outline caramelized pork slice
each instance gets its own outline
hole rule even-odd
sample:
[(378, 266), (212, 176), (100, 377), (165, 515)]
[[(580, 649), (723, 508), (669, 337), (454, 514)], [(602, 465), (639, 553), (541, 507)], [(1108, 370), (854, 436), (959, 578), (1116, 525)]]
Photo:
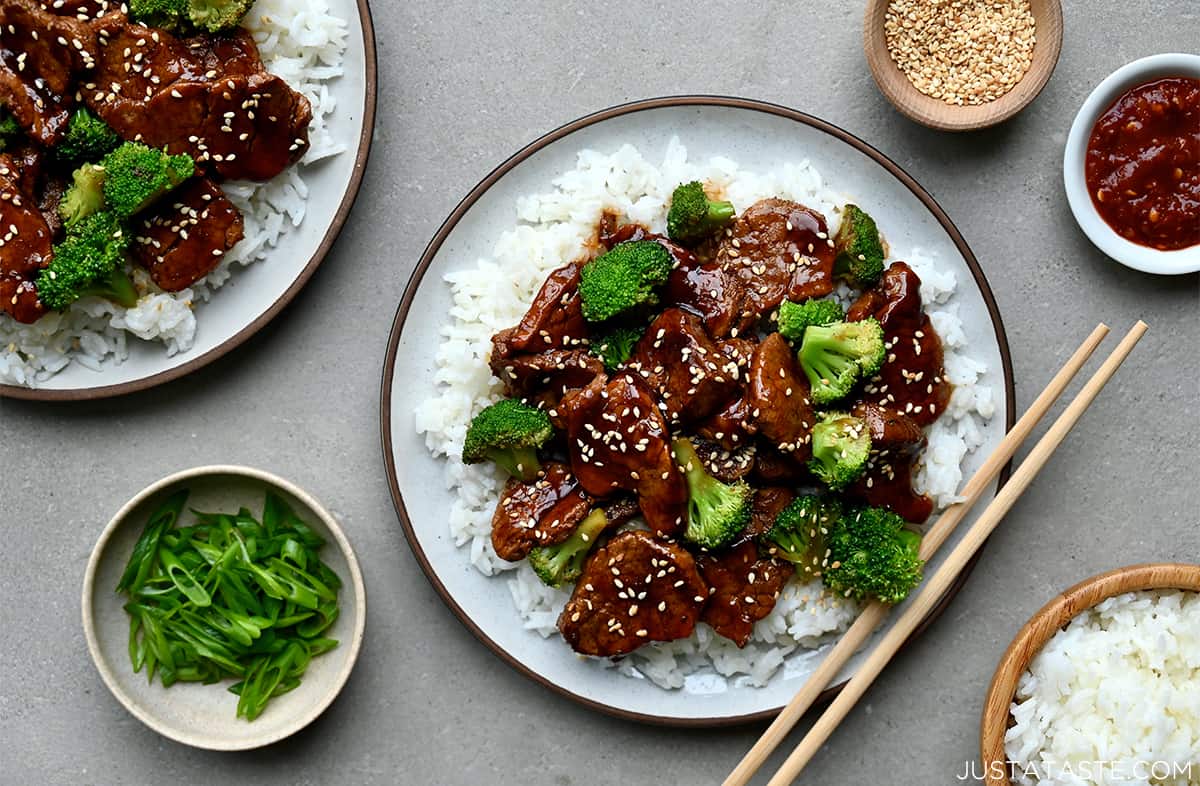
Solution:
[(629, 364), (656, 393), (660, 401), (659, 405), (670, 422), (690, 423), (701, 420), (716, 411), (739, 392), (737, 365), (709, 337), (698, 317), (679, 308), (668, 308), (652, 322), (634, 348)]
[(924, 431), (912, 418), (898, 411), (875, 404), (859, 402), (852, 408), (851, 413), (865, 421), (872, 440), (871, 455), (863, 475), (847, 492), (873, 506), (888, 508), (910, 522), (922, 523), (933, 513), (933, 500), (915, 491), (913, 485), (915, 463), (926, 442)]
[(518, 561), (526, 557), (535, 546), (552, 545), (566, 540), (591, 509), (591, 498), (581, 488), (567, 466), (556, 462), (548, 462), (543, 465), (543, 475), (529, 484), (512, 477), (506, 484), (492, 521), (492, 543), (497, 555), (508, 561)]
[(750, 367), (746, 402), (761, 438), (797, 462), (807, 461), (811, 456), (811, 432), (815, 418), (809, 399), (810, 387), (807, 377), (799, 366), (795, 354), (779, 333), (773, 333), (759, 344)]
[(800, 300), (827, 295), (833, 291), (833, 248), (824, 218), (817, 212), (795, 202), (771, 197), (757, 202), (740, 215), (722, 240), (717, 252), (717, 260), (741, 279), (748, 293), (747, 308), (759, 317), (767, 316), (786, 298)]
[(757, 313), (747, 308), (747, 295), (746, 286), (738, 276), (719, 263), (712, 262), (701, 265), (693, 262), (689, 266), (677, 266), (669, 276), (663, 292), (663, 302), (669, 306), (680, 306), (699, 316), (708, 334), (717, 339), (749, 333), (757, 320)]
[(779, 514), (795, 499), (795, 493), (788, 488), (768, 486), (756, 489), (752, 505), (751, 520), (746, 531), (747, 535), (754, 538), (764, 534), (770, 530)]
[(584, 489), (595, 497), (606, 497), (618, 489), (635, 492), (646, 524), (658, 533), (669, 535), (678, 531), (686, 519), (687, 485), (672, 456), (667, 425), (645, 381), (632, 372), (622, 372), (609, 380), (599, 377), (588, 386), (563, 400), (563, 413), (567, 422), (567, 439), (572, 468)]
[(624, 655), (651, 641), (669, 641), (690, 636), (709, 593), (691, 554), (679, 545), (643, 531), (627, 531), (613, 537), (590, 557), (578, 582), (558, 621), (558, 627), (564, 638), (576, 652), (587, 655), (609, 657)]
[(244, 232), (243, 216), (217, 185), (207, 178), (194, 178), (162, 200), (140, 219), (133, 247), (133, 254), (136, 261), (148, 270), (153, 281), (165, 291), (179, 291), (202, 279), (219, 263), (223, 255), (242, 239)]
[(40, 270), (48, 265), (52, 257), (52, 232), (38, 208), (21, 187), (19, 174), (10, 165), (0, 161), (0, 308), (21, 323), (33, 323), (46, 312), (36, 292), (36, 279)]
[(744, 647), (752, 636), (754, 624), (771, 612), (784, 586), (795, 570), (790, 564), (769, 557), (760, 558), (757, 545), (751, 541), (745, 542), (721, 554), (701, 554), (697, 560), (703, 578), (710, 588), (710, 595), (701, 615), (701, 621), (707, 623), (719, 634), (731, 640), (739, 647)]
[(507, 395), (519, 397), (533, 396), (551, 408), (570, 390), (585, 387), (598, 376), (603, 376), (605, 369), (601, 361), (585, 349), (551, 349), (537, 354), (527, 353), (512, 356), (504, 364), (493, 364), (493, 371), (505, 386)]
[(504, 366), (514, 357), (522, 353), (538, 353), (555, 349), (579, 349), (588, 335), (587, 323), (582, 314), (578, 288), (582, 263), (573, 262), (551, 272), (518, 325), (501, 331), (494, 336), (490, 363), (494, 374), (503, 381)]
[(854, 322), (875, 316), (883, 328), (888, 353), (878, 375), (864, 385), (862, 399), (902, 412), (922, 427), (933, 423), (945, 409), (954, 387), (945, 379), (942, 344), (928, 316), (923, 312), (919, 290), (921, 281), (915, 272), (904, 262), (896, 262), (887, 267), (877, 287), (863, 293), (847, 312), (847, 319)]
[(268, 180), (302, 157), (307, 150), (311, 106), (279, 77), (265, 72), (247, 37), (179, 39), (167, 32), (132, 23), (119, 14), (109, 14), (92, 25), (106, 45), (101, 46), (94, 73), (82, 91), (85, 102), (121, 136), (176, 153), (188, 153), (226, 179)]
[(752, 438), (757, 432), (757, 427), (746, 398), (742, 396), (732, 400), (722, 409), (696, 425), (697, 434), (720, 445), (728, 451), (735, 451), (753, 445)]
[(692, 438), (691, 442), (695, 451), (708, 473), (722, 482), (731, 483), (743, 478), (754, 468), (755, 451), (752, 445), (733, 450), (728, 450), (718, 443), (706, 439)]
[(636, 497), (625, 494), (621, 494), (604, 502), (603, 507), (608, 523), (608, 528), (615, 529), (627, 523), (641, 514)]
[(812, 478), (807, 469), (806, 463), (798, 460), (791, 454), (782, 453), (772, 444), (764, 440), (758, 443), (756, 449), (756, 458), (753, 474), (758, 481), (768, 484), (796, 484), (804, 482), (812, 482)]

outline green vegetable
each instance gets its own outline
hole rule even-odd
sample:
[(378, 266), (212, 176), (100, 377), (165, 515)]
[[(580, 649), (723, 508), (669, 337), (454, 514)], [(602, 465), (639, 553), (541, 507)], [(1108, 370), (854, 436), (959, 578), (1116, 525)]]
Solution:
[(824, 326), (843, 321), (845, 314), (840, 304), (833, 300), (824, 300), (810, 299), (801, 303), (785, 300), (780, 306), (778, 318), (778, 332), (791, 343), (802, 340), (805, 329), (810, 326)]
[(640, 329), (627, 327), (619, 327), (605, 335), (591, 339), (589, 350), (592, 354), (602, 360), (607, 370), (611, 372), (629, 360), (633, 352), (634, 347), (644, 331)]
[(553, 435), (553, 427), (547, 414), (516, 399), (505, 399), (482, 410), (470, 423), (463, 443), (462, 462), (469, 464), (490, 460), (502, 467), (511, 475), (529, 481), (535, 479), (540, 468), (537, 452)]
[(254, 0), (129, 0), (129, 15), (135, 20), (151, 26), (163, 28), (173, 32), (187, 34), (199, 31), (213, 33), (223, 32), (237, 27), (252, 5)]
[(104, 210), (105, 204), (104, 194), (105, 170), (100, 165), (85, 163), (72, 173), (72, 183), (65, 192), (59, 204), (59, 213), (68, 230), (84, 218)]
[(129, 655), (135, 673), (145, 669), (149, 681), (157, 676), (166, 688), (179, 681), (211, 683), (230, 678), (238, 680), (228, 690), (238, 696), (236, 715), (250, 721), (258, 717), (271, 699), (297, 687), (311, 659), (335, 647), (338, 642), (323, 635), (338, 617), (337, 594), (342, 582), (318, 557), (323, 541), (277, 495), (267, 492), (261, 523), (245, 508), (234, 514), (195, 512), (196, 523), (182, 528), (176, 525), (190, 492), (182, 490), (168, 497), (149, 519), (116, 588), (129, 598), (124, 607), (130, 616)]
[(841, 513), (841, 505), (836, 499), (811, 495), (804, 495), (796, 498), (778, 514), (771, 528), (763, 537), (764, 543), (771, 555), (792, 562), (807, 578), (820, 576), (827, 563), (826, 554), (828, 536)]
[(884, 270), (884, 251), (879, 232), (873, 219), (856, 205), (847, 204), (843, 210), (841, 223), (834, 239), (835, 258), (834, 265), (834, 275), (844, 279), (854, 288), (867, 289), (878, 283)]
[(833, 590), (860, 600), (874, 598), (888, 604), (896, 604), (905, 599), (910, 591), (921, 582), (924, 562), (918, 557), (921, 535), (905, 528), (905, 521), (899, 516), (885, 509), (868, 507), (845, 514), (836, 521), (829, 539), (829, 563), (823, 575), (825, 584)]
[(734, 219), (735, 214), (734, 206), (728, 201), (715, 201), (708, 198), (703, 189), (703, 185), (697, 180), (677, 186), (673, 193), (667, 219), (668, 235), (671, 240), (688, 245), (698, 243), (719, 230)]
[(536, 547), (529, 554), (530, 564), (537, 576), (548, 586), (557, 587), (573, 582), (580, 576), (587, 556), (599, 536), (608, 524), (607, 516), (601, 508), (591, 512), (579, 525), (569, 538), (561, 543), (550, 546)]
[(664, 246), (654, 241), (632, 241), (619, 244), (609, 251), (586, 264), (582, 269), (579, 290), (583, 315), (589, 322), (602, 322), (644, 304), (654, 304), (658, 302), (654, 289), (665, 283), (673, 265), (672, 257)]
[(859, 478), (866, 469), (872, 444), (868, 426), (862, 419), (842, 412), (826, 412), (812, 429), (812, 457), (808, 463), (809, 470), (833, 490), (840, 490)]
[(188, 5), (188, 0), (128, 0), (128, 11), (130, 19), (152, 27), (162, 28), (174, 32), (179, 32), (187, 15)]
[(81, 163), (98, 161), (122, 143), (120, 137), (102, 120), (85, 108), (81, 107), (72, 114), (65, 135), (54, 151), (60, 160), (73, 165)]
[(104, 191), (106, 206), (122, 219), (128, 218), (147, 208), (158, 199), (194, 175), (194, 160), (187, 154), (174, 155), (133, 142), (126, 142), (107, 155), (101, 162), (105, 172)]
[(65, 239), (54, 248), (54, 254), (49, 266), (39, 272), (36, 286), (39, 298), (46, 307), (53, 310), (63, 310), (80, 297), (92, 295), (103, 297), (123, 306), (131, 307), (137, 303), (138, 295), (125, 270), (125, 260), (130, 241), (129, 233), (111, 212), (101, 212), (83, 218), (70, 228)]
[(824, 405), (845, 397), (860, 380), (871, 377), (880, 369), (885, 357), (884, 334), (879, 322), (872, 317), (859, 322), (838, 322), (824, 326), (813, 325), (805, 329), (798, 357), (811, 385), (811, 401), (817, 405)]
[(24, 132), (12, 114), (6, 109), (0, 108), (0, 153), (16, 144), (23, 138)]
[(709, 474), (688, 438), (677, 438), (671, 442), (676, 463), (683, 469), (689, 493), (689, 516), (684, 535), (685, 539), (704, 548), (715, 549), (728, 544), (743, 530), (750, 519), (753, 490), (742, 480), (726, 485)]

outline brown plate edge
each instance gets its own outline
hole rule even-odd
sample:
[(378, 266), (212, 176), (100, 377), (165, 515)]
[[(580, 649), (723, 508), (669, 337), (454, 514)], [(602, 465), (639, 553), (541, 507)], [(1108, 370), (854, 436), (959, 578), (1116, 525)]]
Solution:
[[(640, 111), (679, 106), (716, 106), (764, 112), (805, 124), (838, 138), (876, 161), (900, 181), (921, 201), (946, 231), (966, 261), (989, 311), (1001, 356), (1005, 382), (1006, 432), (1015, 424), (1015, 394), (1011, 356), (1002, 319), (986, 276), (960, 232), (934, 198), (898, 165), (863, 140), (831, 123), (783, 106), (758, 100), (715, 95), (680, 95), (642, 100), (616, 105), (570, 122), (531, 142), (493, 170), (469, 192), (446, 219), (428, 244), (407, 284), (393, 322), (383, 366), (380, 402), (382, 448), (391, 497), (409, 546), (430, 583), (461, 623), (499, 658), (524, 676), (579, 704), (611, 716), (659, 726), (690, 728), (732, 726), (773, 719), (783, 706), (744, 715), (701, 718), (679, 718), (632, 712), (584, 697), (537, 674), (489, 638), (461, 608), (440, 581), (416, 537), (400, 491), (392, 449), (390, 402), (396, 357), (402, 329), (424, 275), (449, 233), (480, 197), (504, 175), (542, 148), (592, 124)], [(906, 642), (906, 647), (941, 615), (968, 578), (982, 554), (982, 550), (973, 557), (953, 585)], [(841, 683), (820, 693), (815, 707), (835, 698), (846, 683)], [(998, 488), (1009, 479), (1011, 462), (1000, 474)]]
[(365, 93), (363, 107), (363, 121), (353, 170), (340, 204), (320, 244), (309, 261), (292, 283), (269, 308), (231, 337), (207, 352), (181, 365), (144, 378), (112, 385), (84, 388), (51, 389), (31, 388), (0, 383), (0, 398), (37, 401), (80, 401), (110, 398), (146, 390), (182, 377), (213, 362), (242, 344), (264, 327), (289, 304), (310, 279), (333, 246), (356, 201), (368, 160), (373, 136), (377, 99), (377, 63), (376, 40), (372, 16), (368, 0), (356, 0), (361, 20), (365, 63)]

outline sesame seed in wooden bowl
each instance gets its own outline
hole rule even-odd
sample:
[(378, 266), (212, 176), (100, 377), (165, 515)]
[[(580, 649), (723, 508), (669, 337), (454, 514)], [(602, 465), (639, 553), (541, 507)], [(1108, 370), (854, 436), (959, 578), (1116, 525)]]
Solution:
[(993, 126), (1017, 114), (1041, 92), (1056, 65), (1062, 43), (1062, 12), (1060, 0), (869, 0), (864, 21), (864, 49), (870, 70), (883, 95), (904, 115), (931, 128), (952, 131), (967, 131)]

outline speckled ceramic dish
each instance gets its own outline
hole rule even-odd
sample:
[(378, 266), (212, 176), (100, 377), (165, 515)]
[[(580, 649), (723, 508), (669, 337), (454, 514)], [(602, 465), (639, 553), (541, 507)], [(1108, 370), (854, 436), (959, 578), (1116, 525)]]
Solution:
[[(266, 472), (239, 466), (205, 466), (177, 472), (147, 487), (122, 507), (103, 531), (89, 561), (83, 585), (82, 614), (88, 648), (104, 682), (123, 706), (149, 727), (167, 737), (192, 746), (217, 750), (241, 750), (264, 746), (284, 738), (306, 726), (330, 705), (348, 678), (360, 650), (365, 622), (365, 592), (358, 562), (338, 523), (319, 502), (290, 482)], [(327, 541), (320, 556), (344, 582), (339, 594), (340, 616), (326, 635), (340, 642), (333, 650), (313, 659), (298, 688), (271, 701), (264, 713), (251, 723), (236, 717), (237, 697), (225, 690), (230, 682), (214, 684), (178, 683), (168, 689), (133, 671), (128, 654), (129, 617), (123, 608), (125, 596), (114, 591), (120, 576), (149, 516), (169, 494), (184, 488), (192, 491), (180, 523), (189, 524), (192, 508), (235, 512), (241, 506), (260, 512), (268, 488), (283, 496), (302, 520)]]

